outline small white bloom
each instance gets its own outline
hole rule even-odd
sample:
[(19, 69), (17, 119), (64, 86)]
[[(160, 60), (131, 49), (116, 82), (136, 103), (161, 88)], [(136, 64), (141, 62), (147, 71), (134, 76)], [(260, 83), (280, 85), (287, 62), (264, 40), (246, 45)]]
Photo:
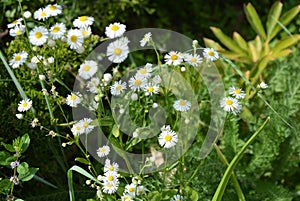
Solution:
[(110, 147), (106, 145), (103, 146), (98, 148), (97, 150), (97, 154), (99, 157), (103, 157), (108, 155), (110, 151)]
[(31, 17), (32, 15), (30, 11), (25, 11), (23, 14), (23, 16), (27, 19)]
[(181, 67), (181, 72), (185, 72), (186, 70), (186, 68), (185, 67)]
[(121, 197), (121, 201), (133, 201), (133, 200), (132, 196), (125, 194)]
[(9, 65), (13, 68), (17, 68), (25, 63), (27, 59), (28, 55), (28, 53), (24, 51), (23, 51), (19, 53), (15, 53), (14, 52), (13, 57), (9, 62)]
[(111, 194), (115, 193), (117, 190), (119, 185), (119, 181), (117, 182), (105, 182), (103, 185), (102, 189), (104, 193)]
[(36, 118), (34, 118), (31, 123), (32, 128), (35, 128), (38, 124), (39, 120)]
[(127, 57), (129, 52), (128, 43), (128, 38), (127, 40), (123, 37), (110, 43), (107, 48), (106, 57), (107, 55), (108, 59), (114, 63), (120, 63), (124, 61)]
[(114, 38), (122, 36), (123, 34), (126, 30), (126, 26), (123, 24), (118, 23), (120, 22), (116, 22), (112, 24), (111, 24), (107, 27), (105, 29), (105, 33), (108, 38)]
[(182, 112), (187, 111), (190, 109), (191, 105), (191, 103), (189, 101), (181, 99), (177, 100), (176, 100), (173, 105), (173, 108), (174, 106), (175, 110), (180, 111)]
[(54, 57), (50, 56), (52, 57), (48, 57), (47, 60), (47, 62), (50, 64), (54, 63)]
[(264, 89), (268, 88), (268, 85), (264, 82), (262, 82), (259, 84), (259, 88)]
[(23, 118), (23, 114), (19, 113), (17, 115), (16, 113), (16, 117), (19, 119), (22, 119)]
[(177, 194), (178, 195), (174, 195), (172, 199), (169, 201), (184, 201), (183, 197), (181, 195)]
[(36, 64), (44, 60), (44, 57), (40, 55), (36, 55), (38, 56), (33, 56), (31, 60), (31, 62)]
[(132, 93), (131, 96), (131, 100), (134, 101), (138, 100), (138, 95), (136, 93)]
[(200, 63), (201, 65), (202, 59), (199, 55), (195, 54), (194, 55), (186, 53), (185, 55), (184, 53), (184, 61), (188, 63), (190, 65), (195, 66), (193, 67), (199, 66)]
[(18, 103), (18, 110), (19, 112), (23, 112), (29, 110), (32, 106), (32, 101), (30, 99), (27, 99), (25, 100), (20, 101), (19, 105)]
[(134, 91), (139, 91), (144, 88), (147, 83), (147, 81), (145, 77), (136, 75), (136, 76), (131, 77), (128, 82), (129, 83), (129, 87)]
[(80, 28), (80, 32), (81, 31), (84, 38), (88, 38), (91, 34), (92, 32), (91, 31), (91, 27), (87, 26), (89, 27), (86, 27)]
[(62, 13), (62, 7), (59, 5), (55, 4), (53, 5), (47, 5), (45, 9), (46, 12), (51, 16), (56, 16)]
[(216, 51), (212, 48), (205, 48), (203, 52), (203, 56), (208, 60), (213, 61), (217, 60), (219, 57), (218, 52)]
[(72, 132), (74, 136), (80, 135), (84, 133), (84, 128), (82, 122), (78, 122), (76, 123), (72, 126), (71, 131)]
[(76, 29), (71, 29), (68, 31), (67, 38), (67, 42), (70, 46), (71, 49), (77, 49), (81, 47), (84, 41), (84, 40), (83, 36), (80, 30)]
[(23, 18), (20, 18), (7, 25), (7, 28), (15, 28), (13, 27), (18, 26), (22, 25)]
[(152, 35), (151, 32), (149, 32), (145, 34), (143, 38), (140, 42), (140, 44), (143, 48), (150, 40)]
[(50, 47), (55, 47), (56, 46), (56, 42), (54, 40), (50, 39), (48, 39), (47, 45)]
[(166, 54), (164, 58), (165, 58), (165, 60), (166, 64), (170, 65), (174, 65), (175, 66), (181, 64), (183, 60), (182, 54), (176, 51), (172, 51), (170, 52), (167, 54)]
[(110, 163), (112, 162), (108, 159), (105, 160), (104, 170), (105, 174), (107, 172), (118, 172), (119, 168), (119, 165), (116, 163), (114, 162)]
[(157, 108), (158, 106), (158, 104), (157, 103), (153, 103), (152, 108)]
[(46, 79), (45, 75), (41, 74), (40, 76), (39, 74), (39, 78), (42, 82), (43, 81)]
[(123, 91), (124, 90), (126, 89), (126, 84), (124, 81), (123, 84), (121, 80), (117, 81), (116, 80), (112, 86), (110, 86), (110, 90), (112, 95), (120, 95)]
[(50, 29), (50, 37), (54, 39), (59, 39), (63, 37), (66, 31), (66, 27), (64, 23), (57, 23), (53, 25)]
[(93, 24), (94, 20), (94, 18), (89, 16), (82, 16), (78, 17), (77, 19), (75, 19), (73, 23), (74, 27), (81, 28), (88, 27), (86, 26), (91, 26)]
[(78, 72), (79, 76), (86, 80), (91, 78), (97, 71), (98, 67), (96, 62), (92, 60), (87, 60), (82, 64), (81, 64)]
[(146, 96), (154, 94), (158, 94), (159, 92), (159, 88), (156, 84), (152, 83), (148, 83), (144, 88), (145, 94)]
[(14, 161), (16, 162), (11, 162), (10, 165), (12, 169), (13, 169), (19, 166), (20, 165), (20, 161)]
[(78, 104), (80, 104), (82, 95), (78, 92), (74, 92), (76, 93), (72, 93), (67, 96), (66, 101), (67, 105), (71, 106), (72, 107), (77, 107)]
[(176, 132), (175, 132), (171, 130), (167, 131), (162, 131), (159, 136), (158, 139), (158, 141), (160, 145), (161, 146), (165, 148), (171, 148), (171, 147), (175, 146), (178, 140), (178, 136), (177, 136)]
[(46, 44), (46, 42), (48, 38), (48, 34), (49, 34), (47, 29), (46, 28), (42, 26), (37, 26), (39, 27), (32, 28), (34, 29), (29, 32), (29, 38), (30, 42), (34, 45), (39, 46), (43, 45), (45, 42)]
[(147, 189), (142, 185), (141, 185), (137, 187), (137, 195), (141, 195), (145, 194)]
[(152, 64), (148, 63), (143, 67), (139, 68), (136, 74), (138, 76), (147, 78), (151, 76), (151, 72), (153, 71), (152, 66)]
[(82, 54), (85, 50), (86, 49), (82, 46), (80, 46), (76, 49), (75, 50), (78, 54)]
[(10, 30), (9, 32), (10, 36), (15, 37), (23, 34), (24, 32), (25, 34), (26, 28), (25, 30), (25, 25), (20, 25), (22, 24), (18, 25), (11, 29)]
[(239, 113), (241, 111), (242, 107), (237, 100), (237, 99), (229, 97), (224, 97), (226, 98), (223, 98), (220, 102), (221, 107), (227, 112), (233, 113), (235, 115)]
[(45, 8), (42, 8), (38, 9), (38, 10), (34, 12), (34, 19), (36, 19), (40, 21), (41, 20), (45, 21), (46, 19), (50, 17), (50, 15), (48, 11), (49, 10), (43, 9)]
[(112, 75), (109, 73), (105, 73), (103, 76), (103, 82), (107, 84), (112, 80)]
[(243, 99), (246, 95), (243, 90), (239, 89), (241, 88), (237, 88), (233, 86), (229, 88), (229, 94), (233, 96), (238, 99)]
[(79, 123), (81, 123), (83, 127), (85, 135), (86, 134), (87, 134), (91, 132), (94, 128), (96, 126), (92, 125), (92, 122), (93, 120), (89, 118), (85, 118), (79, 121)]
[(131, 196), (135, 197), (136, 195), (136, 188), (137, 188), (136, 184), (132, 183), (131, 184), (127, 184), (125, 187), (125, 193)]
[(99, 85), (100, 81), (99, 78), (92, 78), (87, 84), (88, 91), (90, 91), (92, 93), (97, 93), (98, 88), (99, 90)]

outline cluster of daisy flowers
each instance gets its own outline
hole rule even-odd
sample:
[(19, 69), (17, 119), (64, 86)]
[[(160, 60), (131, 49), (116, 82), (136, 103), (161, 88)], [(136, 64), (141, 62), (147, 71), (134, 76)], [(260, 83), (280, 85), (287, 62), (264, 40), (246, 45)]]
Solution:
[[(57, 42), (67, 43), (71, 49), (75, 50), (79, 53), (84, 52), (83, 44), (85, 39), (91, 35), (91, 26), (94, 22), (94, 18), (89, 16), (81, 16), (73, 21), (74, 28), (68, 29), (64, 23), (58, 22), (49, 26), (49, 27), (38, 25), (28, 32), (29, 43), (30, 42), (32, 46), (41, 47), (45, 44), (51, 47), (55, 47)], [(63, 13), (62, 6), (55, 4), (51, 4), (43, 8), (39, 8), (33, 15), (34, 20), (41, 21), (45, 21), (51, 17), (55, 17)], [(26, 26), (22, 23), (27, 20), (29, 21), (32, 16), (30, 12), (26, 11), (23, 15), (25, 17), (16, 20), (8, 25), (10, 36), (17, 37), (23, 35), (26, 31)], [(25, 50), (14, 54), (9, 62), (10, 66), (13, 68), (17, 68), (25, 64), (28, 58), (28, 54)], [(32, 66), (42, 60), (39, 57), (41, 56), (34, 56), (38, 58), (32, 57), (31, 62), (27, 62), (27, 65), (32, 68)]]
[(232, 86), (231, 88), (230, 86), (228, 93), (229, 91), (229, 96), (223, 98), (220, 102), (221, 107), (227, 112), (231, 113), (235, 115), (236, 115), (241, 112), (242, 108), (242, 106), (240, 102), (240, 100), (244, 99), (244, 98), (246, 95), (242, 89)]

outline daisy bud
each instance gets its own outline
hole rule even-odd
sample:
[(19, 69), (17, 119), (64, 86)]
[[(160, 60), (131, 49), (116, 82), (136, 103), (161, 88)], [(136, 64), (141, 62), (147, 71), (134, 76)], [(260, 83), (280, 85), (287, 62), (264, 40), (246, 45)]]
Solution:
[(25, 11), (23, 14), (23, 16), (27, 19), (31, 17), (32, 15), (30, 11)]
[(198, 44), (198, 41), (197, 40), (193, 40), (192, 44), (194, 45), (192, 46), (196, 48)]
[(62, 147), (66, 147), (66, 143), (62, 143)]
[(136, 101), (138, 99), (138, 95), (136, 93), (132, 93), (134, 94), (131, 94), (131, 100)]
[(186, 70), (186, 68), (185, 67), (181, 67), (181, 72), (185, 72)]
[(158, 106), (158, 104), (157, 103), (153, 103), (152, 107), (155, 108), (159, 107)]
[(109, 82), (112, 80), (112, 75), (109, 73), (105, 73), (103, 76), (104, 81), (108, 83)]
[(264, 89), (268, 88), (268, 86), (265, 82), (261, 82), (258, 87), (259, 88)]
[(49, 57), (47, 60), (49, 64), (55, 63), (54, 62), (54, 58), (53, 57)]
[(120, 109), (120, 114), (124, 114), (125, 110), (124, 109)]
[(81, 46), (77, 48), (76, 51), (78, 54), (82, 54), (85, 50), (86, 49), (82, 46)]
[(86, 180), (86, 184), (89, 185), (91, 184), (91, 180)]
[(45, 75), (41, 74), (40, 76), (39, 74), (39, 79), (42, 81), (46, 80), (45, 79)]
[(48, 43), (49, 47), (55, 47), (56, 43), (54, 40), (48, 39), (47, 45)]
[(19, 119), (22, 119), (23, 118), (23, 114), (19, 114), (21, 113), (17, 114), (16, 113), (16, 117)]

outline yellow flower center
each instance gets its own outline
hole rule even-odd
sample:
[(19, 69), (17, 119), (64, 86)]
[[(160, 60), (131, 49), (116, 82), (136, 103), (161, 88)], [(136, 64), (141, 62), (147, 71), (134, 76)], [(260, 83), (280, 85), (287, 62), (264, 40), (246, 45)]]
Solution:
[(133, 192), (136, 190), (132, 187), (127, 190), (132, 193)]
[(111, 30), (114, 31), (115, 31), (119, 30), (119, 26), (117, 25), (112, 25)]
[(29, 103), (26, 102), (22, 103), (22, 107), (24, 107), (24, 108), (28, 106), (28, 104)]
[(108, 176), (108, 178), (107, 178), (109, 181), (113, 181), (114, 179), (114, 177), (112, 176)]
[(171, 55), (171, 60), (177, 60), (178, 58), (178, 56), (176, 55)]
[(196, 58), (193, 57), (193, 59), (192, 57), (190, 61), (192, 62), (196, 62), (197, 61)]
[(232, 105), (233, 103), (233, 101), (229, 99), (225, 101), (226, 105)]
[(75, 95), (71, 95), (70, 99), (73, 101), (76, 100), (77, 96)]
[(60, 27), (59, 26), (55, 26), (52, 31), (52, 32), (57, 33), (59, 30), (60, 32)]
[(116, 90), (118, 91), (122, 90), (122, 86), (121, 85), (117, 85), (119, 86), (116, 86)]
[(106, 151), (105, 148), (100, 148), (100, 152), (103, 153), (107, 152)]
[(106, 187), (108, 188), (112, 188), (114, 186), (110, 183), (108, 183)]
[(16, 35), (20, 35), (21, 33), (20, 29), (18, 29), (15, 31)]
[(78, 18), (80, 19), (79, 20), (83, 22), (87, 20), (87, 17), (86, 16), (82, 16)]
[(41, 38), (43, 34), (40, 32), (36, 32), (35, 35), (35, 37), (39, 39), (40, 38)]
[(208, 51), (208, 55), (210, 56), (214, 56), (214, 54), (215, 56), (214, 51)]
[(77, 36), (76, 35), (72, 35), (70, 38), (71, 42), (76, 42), (77, 40)]
[(114, 167), (112, 166), (110, 166), (109, 169), (110, 171), (114, 171)]
[(83, 70), (87, 72), (88, 71), (92, 68), (88, 65), (85, 65), (83, 68)]
[(142, 82), (140, 81), (142, 80), (135, 80), (135, 84), (136, 86), (140, 86)]
[(152, 93), (153, 91), (154, 93), (154, 88), (152, 87), (148, 87), (148, 92)]
[(84, 122), (83, 127), (86, 128), (90, 125), (89, 124), (88, 122)]
[(119, 48), (115, 48), (114, 51), (115, 56), (116, 55), (120, 55), (122, 52), (123, 51)]
[(167, 142), (171, 141), (172, 137), (171, 135), (167, 135), (166, 134), (165, 139)]
[(180, 100), (179, 103), (180, 106), (185, 106), (186, 104), (187, 103), (183, 100)]
[(77, 126), (76, 125), (75, 130), (79, 131), (80, 130), (80, 126)]
[(240, 94), (242, 92), (238, 89), (235, 89), (234, 92), (236, 94)]
[(46, 17), (47, 16), (46, 12), (42, 12), (41, 15), (42, 17)]
[(17, 24), (18, 21), (16, 20), (11, 23), (15, 25), (16, 24)]
[(85, 30), (81, 33), (85, 36), (89, 34), (88, 31)]
[(142, 74), (146, 74), (147, 72), (148, 71), (144, 68), (139, 71), (141, 75)]
[(15, 56), (15, 61), (20, 61), (21, 60), (21, 56), (20, 55), (16, 55), (18, 56)]
[(52, 5), (48, 8), (50, 8), (50, 10), (56, 10), (56, 6)]

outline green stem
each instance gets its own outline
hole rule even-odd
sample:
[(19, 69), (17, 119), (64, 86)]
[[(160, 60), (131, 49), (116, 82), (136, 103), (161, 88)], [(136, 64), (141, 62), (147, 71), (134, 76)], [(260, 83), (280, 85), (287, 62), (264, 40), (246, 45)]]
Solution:
[[(242, 190), (236, 177), (234, 173), (235, 172), (232, 172), (231, 177), (233, 184), (236, 190), (237, 194), (239, 198), (239, 201), (246, 201), (245, 197)], [(220, 149), (216, 144), (214, 144), (214, 148), (216, 149), (218, 155), (221, 160), (225, 165), (229, 166), (229, 164), (227, 160)]]
[(220, 183), (212, 199), (212, 201), (221, 201), (226, 187), (234, 169), (238, 163), (240, 159), (241, 159), (243, 154), (246, 150), (253, 142), (258, 135), (264, 128), (270, 120), (270, 117), (268, 117), (263, 124), (250, 138), (242, 148), (235, 156), (231, 162), (230, 163), (224, 174)]

